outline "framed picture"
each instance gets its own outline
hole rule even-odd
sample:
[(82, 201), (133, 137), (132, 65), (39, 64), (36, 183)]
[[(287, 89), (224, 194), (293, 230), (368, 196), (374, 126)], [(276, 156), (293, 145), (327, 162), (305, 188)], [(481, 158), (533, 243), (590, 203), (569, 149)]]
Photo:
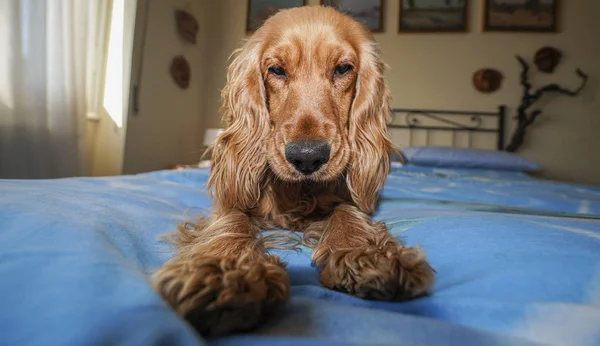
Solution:
[(468, 29), (468, 0), (400, 0), (400, 16), (399, 33), (432, 32), (466, 32)]
[(383, 0), (321, 0), (321, 5), (334, 7), (343, 12), (351, 16), (365, 24), (367, 28), (374, 32), (383, 32)]
[(528, 32), (557, 32), (558, 0), (484, 0), (484, 8), (483, 31)]
[(248, 0), (248, 5), (246, 25), (246, 31), (251, 33), (263, 24), (265, 20), (278, 11), (283, 9), (302, 6), (306, 5), (306, 0)]

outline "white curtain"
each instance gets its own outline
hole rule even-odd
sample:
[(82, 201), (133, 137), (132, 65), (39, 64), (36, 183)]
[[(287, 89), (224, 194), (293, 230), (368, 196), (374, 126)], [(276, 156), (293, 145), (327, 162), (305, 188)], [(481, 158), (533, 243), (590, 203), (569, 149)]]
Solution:
[(93, 117), (99, 107), (106, 43), (108, 14), (111, 2), (107, 0), (0, 0), (0, 178), (53, 178), (86, 175), (85, 135), (88, 117)]

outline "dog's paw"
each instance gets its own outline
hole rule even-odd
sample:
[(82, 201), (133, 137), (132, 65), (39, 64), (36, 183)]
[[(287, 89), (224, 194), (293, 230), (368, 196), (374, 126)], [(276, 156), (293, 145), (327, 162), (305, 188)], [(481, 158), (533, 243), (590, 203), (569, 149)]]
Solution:
[(425, 258), (423, 252), (415, 248), (405, 247), (398, 243), (389, 241), (382, 245), (371, 245), (350, 249), (343, 249), (330, 251), (324, 262), (318, 266), (321, 270), (320, 279), (323, 285), (329, 288), (347, 293), (360, 298), (387, 301), (405, 300), (429, 294), (434, 282), (434, 271)]
[(289, 279), (283, 265), (277, 256), (264, 256), (259, 259), (243, 257), (211, 258), (207, 257), (184, 261), (176, 261), (161, 268), (152, 276), (154, 287), (161, 295), (178, 313), (192, 324), (200, 334), (211, 337), (220, 336), (231, 333), (251, 330), (257, 326), (274, 310), (288, 300), (290, 288)]

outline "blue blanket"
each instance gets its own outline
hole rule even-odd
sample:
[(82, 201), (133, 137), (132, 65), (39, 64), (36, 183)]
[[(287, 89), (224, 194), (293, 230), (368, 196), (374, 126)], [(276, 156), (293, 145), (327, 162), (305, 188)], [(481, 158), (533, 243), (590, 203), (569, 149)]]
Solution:
[(158, 297), (149, 284), (149, 274), (173, 255), (170, 247), (156, 239), (159, 235), (173, 231), (176, 223), (209, 210), (212, 202), (202, 188), (208, 176), (208, 170), (161, 171), (132, 176), (46, 180), (0, 180), (0, 345), (319, 345), (600, 345), (600, 188), (532, 179), (522, 174), (472, 170), (450, 170), (395, 166), (383, 193), (377, 219), (386, 221), (394, 234), (410, 245), (422, 246), (438, 275), (433, 295), (403, 303), (366, 301), (322, 288), (310, 263), (310, 250), (277, 253), (287, 262), (292, 285), (292, 298), (282, 313), (252, 333), (204, 341)]

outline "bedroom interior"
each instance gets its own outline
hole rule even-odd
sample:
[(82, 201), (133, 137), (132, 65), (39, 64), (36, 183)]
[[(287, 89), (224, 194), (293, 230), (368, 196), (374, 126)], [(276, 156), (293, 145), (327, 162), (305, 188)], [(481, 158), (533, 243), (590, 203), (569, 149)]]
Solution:
[[(138, 16), (145, 24), (139, 34), (146, 38), (136, 40), (145, 47), (134, 51), (133, 64), (133, 82), (137, 88), (137, 102), (144, 110), (144, 117), (131, 113), (128, 127), (112, 131), (110, 118), (90, 121), (88, 125), (88, 161), (90, 174), (96, 176), (143, 172), (181, 165), (193, 164), (206, 147), (203, 142), (207, 129), (221, 128), (219, 109), (219, 92), (225, 80), (225, 70), (229, 55), (248, 34), (246, 30), (246, 6), (239, 6), (235, 0), (218, 1), (184, 1), (154, 4), (144, 10), (145, 2), (141, 1)], [(472, 1), (468, 3), (468, 30), (464, 32), (414, 33), (398, 33), (400, 1), (384, 1), (382, 25), (386, 29), (373, 34), (381, 45), (384, 59), (390, 67), (386, 75), (393, 95), (393, 107), (404, 108), (489, 112), (501, 105), (506, 105), (506, 146), (518, 124), (516, 118), (522, 92), (520, 81), (521, 66), (514, 56), (523, 56), (534, 69), (531, 78), (534, 89), (553, 82), (574, 90), (579, 82), (574, 72), (577, 67), (594, 76), (597, 68), (596, 60), (600, 49), (594, 34), (599, 30), (585, 20), (592, 15), (583, 4), (561, 4), (558, 21), (561, 29), (556, 33), (498, 32), (483, 32), (483, 3)], [(569, 154), (588, 152), (587, 148), (600, 148), (600, 143), (594, 132), (600, 125), (600, 118), (595, 115), (600, 106), (593, 81), (574, 99), (558, 95), (546, 95), (536, 104), (544, 113), (529, 130), (528, 140), (519, 149), (519, 154), (539, 163), (544, 168), (537, 175), (554, 180), (599, 185), (599, 161)], [(188, 8), (190, 13), (195, 13), (200, 24), (195, 45), (184, 43), (173, 26), (173, 17), (162, 15), (180, 8)], [(146, 73), (170, 64), (175, 55), (185, 54), (192, 69), (190, 87), (182, 92), (166, 74)], [(535, 51), (547, 46), (559, 47), (563, 56), (554, 73), (543, 73), (534, 68)], [(496, 91), (487, 93), (478, 91), (471, 81), (476, 70), (493, 68), (502, 74), (501, 86)], [(146, 149), (147, 137), (160, 138), (160, 146), (150, 152)], [(395, 144), (404, 146), (402, 136), (393, 132)], [(165, 124), (166, 114), (181, 114)], [(321, 0), (308, 0), (307, 5), (319, 5)]]
[[(0, 278), (0, 345), (124, 344), (131, 345), (600, 345), (600, 154), (600, 91), (597, 80), (600, 75), (600, 2), (591, 0), (182, 0), (91, 0), (87, 3), (34, 0), (0, 1), (0, 46), (9, 53), (0, 56)], [(437, 274), (433, 294), (402, 302), (365, 300), (324, 288), (311, 259), (311, 249), (273, 251), (285, 262), (291, 284), (291, 299), (282, 311), (253, 331), (214, 338), (203, 336), (159, 297), (149, 281), (150, 275), (173, 256), (173, 248), (159, 239), (181, 224), (210, 214), (213, 204), (205, 185), (210, 171), (210, 152), (204, 153), (222, 131), (220, 94), (231, 54), (275, 8), (325, 5), (337, 6), (369, 25), (388, 67), (385, 77), (392, 94), (391, 117), (386, 127), (401, 157), (392, 156), (391, 168), (375, 217), (408, 245), (422, 247)]]
[[(571, 89), (576, 89), (580, 82), (574, 72), (577, 67), (592, 76), (596, 75), (599, 67), (595, 61), (600, 54), (600, 46), (595, 35), (600, 32), (600, 27), (594, 23), (590, 9), (598, 5), (591, 1), (561, 3), (558, 21), (560, 29), (557, 33), (483, 32), (483, 1), (469, 1), (468, 6), (468, 28), (467, 32), (415, 33), (398, 33), (400, 1), (385, 1), (383, 7), (383, 32), (373, 33), (381, 46), (383, 58), (390, 67), (386, 75), (393, 96), (392, 107), (398, 108), (494, 112), (500, 104), (507, 106), (506, 141), (507, 145), (517, 123), (513, 118), (520, 103), (522, 90), (519, 82), (521, 67), (515, 56), (520, 55), (533, 65), (534, 55), (538, 49), (548, 45), (559, 48), (564, 55), (557, 69), (551, 74), (534, 71), (531, 76), (534, 89), (550, 83), (558, 83)], [(600, 104), (594, 80), (590, 79), (589, 84), (576, 99), (558, 95), (547, 95), (536, 104), (543, 109), (544, 115), (537, 120), (519, 154), (539, 163), (544, 168), (542, 175), (551, 179), (599, 185), (600, 160), (594, 159), (591, 153), (588, 161), (572, 152), (585, 153), (588, 148), (600, 148), (600, 140), (594, 133), (600, 126), (600, 119), (597, 115)], [(235, 0), (205, 2), (207, 18), (199, 19), (204, 23), (206, 38), (205, 46), (210, 52), (205, 63), (198, 64), (203, 82), (201, 114), (202, 120), (198, 133), (203, 134), (204, 128), (217, 128), (221, 126), (219, 115), (219, 90), (225, 80), (224, 72), (229, 54), (246, 36), (246, 7), (237, 5)], [(497, 92), (487, 94), (479, 92), (472, 86), (472, 75), (477, 69), (489, 67), (500, 70), (504, 77), (501, 88)], [(307, 0), (308, 5), (319, 5), (320, 0)]]

